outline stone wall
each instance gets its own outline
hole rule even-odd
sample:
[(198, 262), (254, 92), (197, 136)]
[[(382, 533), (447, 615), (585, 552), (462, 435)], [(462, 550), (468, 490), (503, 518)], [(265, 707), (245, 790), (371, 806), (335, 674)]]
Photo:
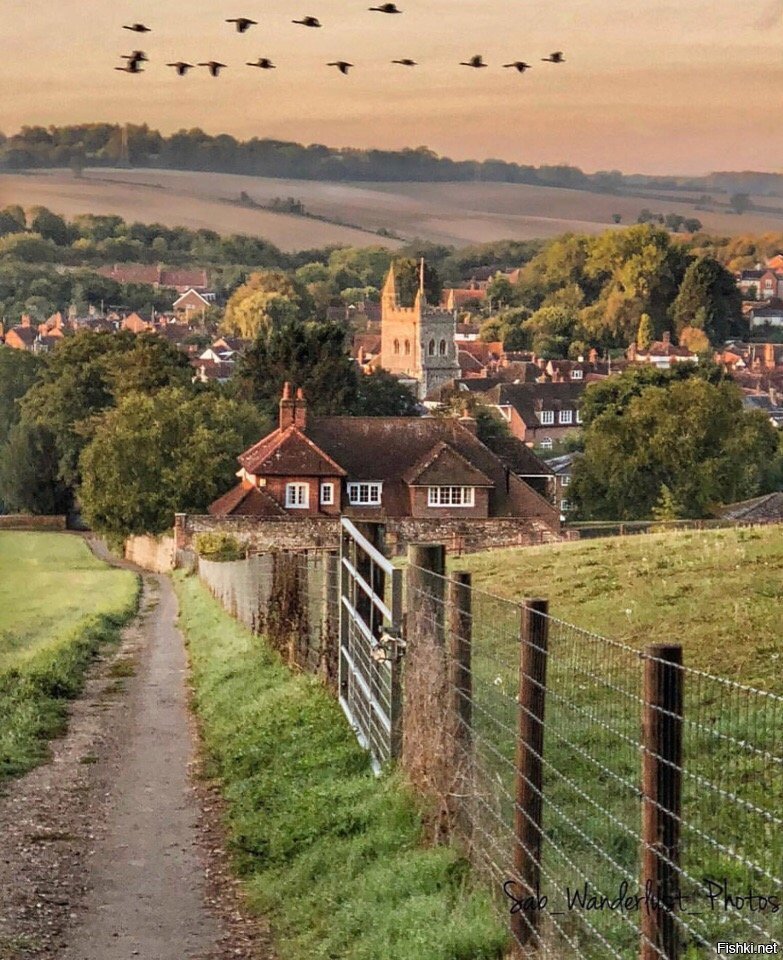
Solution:
[(0, 515), (0, 530), (29, 531), (66, 531), (66, 516), (49, 516), (15, 515)]
[[(549, 525), (536, 518), (443, 519), (437, 518), (404, 518), (387, 520), (384, 524), (387, 548), (392, 556), (404, 555), (410, 542), (444, 542), (451, 552), (458, 553), (513, 546), (524, 546), (558, 541), (566, 538), (553, 531)], [(292, 550), (314, 547), (338, 549), (340, 541), (339, 520), (307, 518), (299, 520), (284, 518), (222, 517), (178, 514), (175, 520), (176, 549), (192, 549), (195, 534), (217, 531), (231, 534), (254, 552), (273, 550)]]
[(170, 537), (132, 536), (125, 541), (125, 558), (143, 569), (158, 573), (165, 573), (174, 569), (176, 551), (174, 538)]

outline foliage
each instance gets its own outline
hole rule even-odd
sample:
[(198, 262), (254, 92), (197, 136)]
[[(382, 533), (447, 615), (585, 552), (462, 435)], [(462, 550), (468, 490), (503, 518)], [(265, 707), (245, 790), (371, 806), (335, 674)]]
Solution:
[(347, 352), (344, 329), (332, 323), (292, 321), (270, 330), (267, 336), (260, 336), (242, 357), (235, 377), (240, 395), (260, 405), (265, 411), (274, 416), (284, 383), (289, 382), (303, 389), (310, 411), (316, 414), (340, 414), (353, 408), (356, 402), (357, 385), (355, 367)]
[(676, 500), (671, 490), (666, 484), (662, 484), (658, 498), (652, 512), (653, 519), (660, 522), (673, 521), (678, 519), (682, 513), (682, 507)]
[(7, 439), (10, 429), (19, 420), (19, 401), (35, 381), (39, 365), (38, 357), (28, 352), (6, 348), (0, 345), (0, 449)]
[(376, 369), (368, 375), (358, 375), (355, 400), (350, 412), (358, 416), (368, 416), (391, 417), (395, 416), (410, 417), (419, 415), (419, 405), (409, 388), (400, 383), (399, 379), (383, 369)]
[(713, 258), (706, 257), (692, 262), (686, 272), (676, 298), (671, 308), (671, 315), (677, 335), (687, 326), (701, 327), (712, 344), (720, 344), (731, 336), (741, 336), (746, 330), (746, 323), (742, 315), (741, 295), (731, 274)]
[(235, 334), (247, 339), (255, 339), (260, 333), (267, 334), (273, 327), (281, 326), (290, 321), (308, 319), (313, 310), (313, 302), (305, 286), (295, 277), (281, 270), (266, 270), (252, 274), (245, 283), (236, 290), (228, 302), (223, 323), (223, 331), (228, 334)]
[(67, 715), (67, 700), (77, 695), (86, 668), (100, 646), (119, 637), (120, 627), (135, 613), (138, 590), (138, 578), (126, 571), (112, 570), (93, 557), (83, 540), (62, 534), (1, 532), (0, 537), (0, 745), (0, 782), (21, 774), (46, 758), (46, 741), (62, 731)]
[(0, 502), (8, 511), (38, 515), (58, 515), (67, 513), (71, 504), (70, 492), (59, 476), (54, 434), (43, 424), (28, 424), (23, 422), (14, 424), (11, 428), (6, 441), (0, 448)]
[(194, 539), (196, 550), (199, 556), (207, 560), (224, 562), (244, 559), (246, 554), (245, 550), (236, 538), (228, 533), (214, 532), (205, 532), (196, 535)]
[[(398, 299), (401, 306), (408, 307), (413, 305), (421, 283), (421, 267), (420, 262), (412, 258), (394, 259), (394, 266)], [(425, 262), (424, 277), (424, 289), (426, 298), (429, 303), (436, 304), (440, 303), (443, 287), (442, 281), (436, 268), (432, 264)]]
[(698, 327), (687, 326), (681, 330), (679, 337), (679, 344), (694, 353), (708, 355), (710, 348), (710, 342), (704, 330)]
[(447, 847), (423, 848), (422, 818), (412, 795), (397, 772), (376, 779), (336, 701), (322, 686), (305, 676), (290, 673), (264, 643), (228, 617), (195, 578), (176, 580), (193, 670), (196, 708), (203, 726), (205, 746), (212, 773), (221, 781), (227, 800), (227, 825), (252, 908), (271, 919), (283, 960), (457, 960), (500, 960), (506, 938), (486, 894), (480, 891), (457, 850)]
[(654, 328), (649, 314), (643, 313), (640, 319), (639, 326), (637, 331), (636, 342), (637, 347), (642, 351), (648, 351), (654, 340)]
[(768, 462), (777, 455), (778, 440), (774, 429), (762, 413), (743, 411), (741, 391), (729, 382), (714, 384), (694, 376), (662, 386), (648, 386), (625, 402), (620, 416), (612, 407), (591, 419), (584, 432), (584, 453), (575, 466), (571, 491), (581, 517), (588, 519), (626, 520), (650, 518), (664, 484), (687, 517), (708, 517), (718, 504), (746, 499), (763, 492)]
[(167, 387), (150, 396), (138, 392), (121, 396), (117, 406), (96, 419), (92, 438), (81, 454), (79, 466), (83, 479), (78, 493), (85, 520), (95, 529), (114, 536), (162, 532), (171, 527), (174, 512), (203, 512), (211, 501), (230, 486), (236, 469), (236, 454), (265, 433), (267, 425), (254, 407), (210, 393), (197, 394), (180, 387)]

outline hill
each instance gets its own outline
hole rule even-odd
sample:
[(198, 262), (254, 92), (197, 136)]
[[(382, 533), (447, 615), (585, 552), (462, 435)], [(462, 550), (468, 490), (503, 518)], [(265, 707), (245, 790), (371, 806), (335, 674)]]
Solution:
[[(414, 238), (458, 246), (502, 239), (526, 239), (551, 237), (571, 231), (595, 234), (612, 227), (614, 214), (621, 214), (621, 225), (632, 224), (645, 206), (663, 214), (674, 213), (700, 218), (706, 231), (722, 234), (757, 233), (782, 229), (783, 213), (768, 196), (757, 200), (766, 209), (735, 216), (717, 204), (710, 210), (698, 210), (696, 197), (619, 196), (564, 188), (507, 183), (340, 182), (282, 179), (204, 172), (94, 168), (77, 180), (70, 171), (54, 170), (20, 174), (0, 174), (0, 194), (4, 203), (18, 203), (26, 207), (40, 204), (67, 216), (84, 213), (117, 214), (128, 220), (155, 221), (171, 226), (213, 229), (222, 234), (243, 233), (262, 236), (287, 252), (332, 244), (363, 246), (380, 243), (393, 247)], [(290, 197), (302, 203), (308, 216), (265, 210), (275, 199)]]
[(550, 600), (550, 614), (608, 638), (639, 647), (656, 639), (683, 643), (686, 664), (775, 692), (783, 692), (783, 643), (779, 628), (779, 611), (783, 595), (783, 538), (777, 525), (764, 528), (654, 534), (566, 543), (547, 547), (492, 551), (452, 560), (453, 567), (473, 571), (474, 585), (503, 597), (543, 596)]

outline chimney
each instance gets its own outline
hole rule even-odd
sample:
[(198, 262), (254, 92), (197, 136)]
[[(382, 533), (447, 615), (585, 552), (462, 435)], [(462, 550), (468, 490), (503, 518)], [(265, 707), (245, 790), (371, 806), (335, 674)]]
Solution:
[(301, 430), (305, 430), (307, 423), (307, 403), (301, 387), (296, 390), (296, 396), (294, 404), (294, 422), (297, 428)]
[(662, 336), (662, 341), (664, 345), (669, 345), (671, 341), (671, 336), (670, 331), (665, 331)]
[(471, 415), (467, 405), (463, 409), (462, 415), (459, 419), (459, 424), (474, 435), (477, 435), (478, 424), (476, 418)]
[(31, 319), (30, 315), (25, 313), (21, 317), (21, 327), (31, 327)]
[(290, 382), (285, 382), (283, 386), (283, 390), (279, 406), (279, 427), (281, 431), (286, 429), (294, 423), (295, 417), (295, 404), (291, 394), (291, 386)]

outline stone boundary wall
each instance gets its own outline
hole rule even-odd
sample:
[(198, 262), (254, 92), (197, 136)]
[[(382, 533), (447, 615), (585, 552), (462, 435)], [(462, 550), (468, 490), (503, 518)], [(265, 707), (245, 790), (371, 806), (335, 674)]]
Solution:
[[(561, 541), (569, 538), (556, 533), (542, 520), (531, 518), (449, 519), (400, 518), (384, 522), (386, 547), (392, 556), (404, 555), (410, 543), (427, 541), (445, 543), (450, 552), (456, 554), (504, 547), (527, 546)], [(339, 519), (311, 518), (299, 520), (284, 518), (223, 517), (177, 514), (175, 521), (175, 537), (177, 550), (191, 549), (195, 535), (206, 532), (220, 532), (235, 536), (252, 554), (275, 550), (293, 550), (309, 548), (338, 549), (340, 542)]]
[(173, 537), (166, 537), (156, 538), (152, 536), (133, 536), (126, 539), (124, 552), (125, 558), (143, 569), (157, 573), (166, 573), (174, 569), (176, 556), (175, 541)]
[(65, 516), (51, 516), (13, 515), (0, 515), (0, 531), (6, 530), (13, 531), (65, 531), (67, 527), (67, 521)]

